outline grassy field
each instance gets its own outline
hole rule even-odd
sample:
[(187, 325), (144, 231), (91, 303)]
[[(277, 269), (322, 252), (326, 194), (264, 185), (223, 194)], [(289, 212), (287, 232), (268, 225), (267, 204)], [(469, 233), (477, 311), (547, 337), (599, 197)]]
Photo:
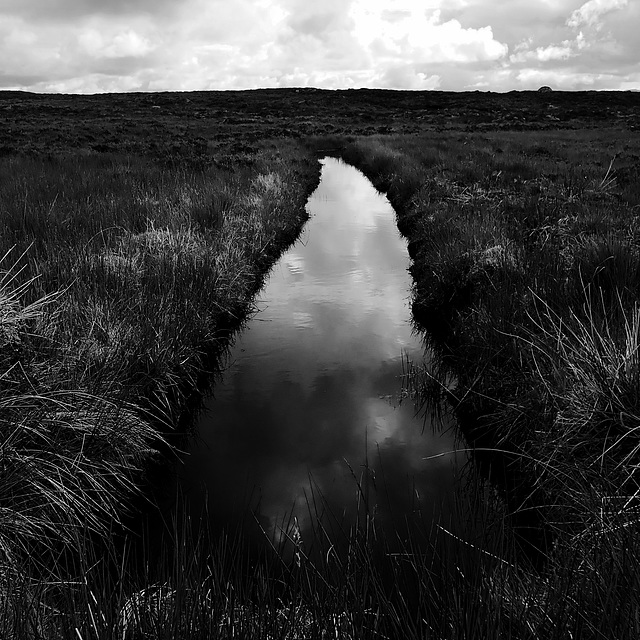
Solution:
[[(283, 91), (71, 97), (0, 93), (0, 341), (0, 635), (7, 638), (133, 639), (138, 638), (634, 638), (640, 635), (638, 513), (640, 271), (638, 219), (640, 215), (638, 100), (634, 94), (479, 94)], [(478, 527), (458, 530), (452, 523), (415, 522), (410, 537), (387, 542), (364, 504), (358, 526), (345, 528), (316, 495), (308, 504), (317, 524), (315, 539), (300, 541), (295, 521), (282, 523), (283, 536), (257, 566), (250, 559), (239, 531), (213, 541), (192, 522), (176, 523), (165, 552), (130, 563), (115, 539), (123, 515), (150, 462), (170, 452), (218, 366), (227, 343), (246, 315), (269, 267), (297, 236), (306, 216), (303, 205), (320, 177), (316, 156), (338, 155), (361, 169), (392, 200), (413, 261), (415, 322), (427, 332), (440, 363), (440, 379), (414, 378), (425, 401), (440, 397), (455, 414), (482, 477), (469, 482)]]
[[(247, 315), (267, 269), (298, 234), (306, 218), (305, 201), (319, 180), (319, 168), (313, 158), (285, 142), (264, 148), (233, 169), (167, 165), (153, 159), (121, 154), (61, 154), (50, 157), (19, 155), (0, 158), (1, 263), (0, 368), (2, 479), (0, 486), (0, 561), (8, 576), (30, 575), (33, 580), (60, 581), (67, 565), (75, 567), (86, 551), (86, 538), (105, 539), (122, 516), (146, 466), (158, 452), (164, 452), (178, 425), (185, 427), (231, 336)], [(21, 616), (17, 613), (4, 620), (10, 625)]]
[(382, 137), (357, 140), (342, 153), (388, 195), (397, 211), (399, 227), (409, 240), (415, 291), (413, 310), (416, 322), (426, 329), (440, 361), (441, 381), (424, 380), (425, 393), (439, 390), (451, 407), (480, 467), (502, 493), (523, 551), (539, 564), (537, 593), (530, 592), (531, 583), (512, 576), (498, 588), (521, 589), (506, 595), (528, 611), (531, 637), (551, 637), (547, 623), (556, 626), (556, 637), (632, 637), (638, 633), (639, 607), (637, 581), (640, 556), (637, 465), (640, 452), (640, 260), (639, 218), (640, 214), (640, 139), (624, 130)]

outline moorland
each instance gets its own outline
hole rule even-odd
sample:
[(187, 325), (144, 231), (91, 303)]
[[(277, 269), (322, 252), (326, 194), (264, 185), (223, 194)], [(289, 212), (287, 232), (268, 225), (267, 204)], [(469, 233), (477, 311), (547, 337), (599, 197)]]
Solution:
[[(640, 441), (640, 237), (637, 230), (640, 213), (640, 94), (629, 92), (471, 93), (289, 90), (77, 96), (0, 92), (0, 286), (0, 448), (0, 597), (0, 627), (7, 638), (233, 637), (634, 638), (640, 632), (637, 476)], [(304, 205), (319, 179), (318, 156), (335, 155), (361, 169), (392, 202), (412, 259), (414, 318), (437, 355), (437, 374), (415, 373), (414, 385), (423, 401), (437, 402), (454, 414), (479, 470), (478, 493), (487, 525), (484, 536), (470, 541), (424, 532), (438, 554), (423, 555), (417, 540), (406, 541), (406, 552), (379, 567), (368, 552), (376, 532), (375, 513), (347, 535), (349, 553), (340, 557), (320, 523), (315, 553), (299, 551), (291, 562), (276, 553), (259, 572), (245, 557), (241, 539), (232, 536), (188, 546), (176, 525), (177, 546), (161, 561), (133, 573), (111, 541), (149, 466), (170, 454), (218, 367), (226, 345), (245, 317), (269, 267), (300, 232), (306, 216)]]

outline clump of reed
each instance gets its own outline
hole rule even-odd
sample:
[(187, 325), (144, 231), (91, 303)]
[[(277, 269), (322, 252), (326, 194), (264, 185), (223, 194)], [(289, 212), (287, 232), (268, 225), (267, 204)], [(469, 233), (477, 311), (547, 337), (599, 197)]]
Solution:
[[(137, 571), (120, 570), (115, 576), (107, 569), (108, 559), (130, 567), (122, 557), (107, 559), (88, 550), (83, 556), (85, 563), (71, 580), (42, 586), (39, 595), (14, 575), (11, 582), (12, 602), (27, 612), (26, 603), (32, 602), (31, 616), (10, 621), (28, 637), (53, 638), (216, 638), (275, 637), (291, 639), (331, 636), (344, 639), (401, 637), (449, 639), (475, 637), (520, 638), (612, 637), (631, 638), (637, 631), (634, 547), (599, 545), (596, 549), (575, 538), (571, 550), (558, 545), (543, 570), (533, 570), (514, 549), (503, 503), (489, 486), (470, 476), (460, 493), (455, 520), (426, 521), (417, 516), (399, 525), (395, 533), (383, 527), (373, 504), (361, 498), (386, 491), (382, 483), (372, 484), (369, 469), (353, 482), (359, 511), (354, 521), (346, 522), (340, 514), (332, 512), (316, 488), (307, 497), (307, 525), (303, 528), (293, 516), (283, 518), (276, 536), (265, 531), (265, 546), (259, 554), (251, 553), (239, 529), (211, 538), (205, 521), (191, 520), (186, 513), (172, 523), (166, 545), (145, 555)], [(616, 542), (629, 542), (624, 530)]]
[[(185, 508), (170, 524), (164, 546), (120, 549), (98, 547), (78, 530), (77, 540), (83, 552), (65, 579), (37, 582), (14, 572), (4, 573), (4, 611), (0, 611), (4, 637), (29, 638), (95, 638), (99, 639), (275, 637), (293, 639), (328, 636), (347, 639), (396, 637), (449, 639), (473, 637), (536, 638), (594, 637), (615, 632), (615, 637), (632, 638), (636, 625), (634, 555), (630, 532), (620, 528), (616, 542), (598, 532), (559, 540), (542, 570), (535, 570), (518, 553), (512, 541), (508, 513), (498, 494), (468, 467), (469, 476), (459, 487), (452, 519), (433, 520), (419, 509), (392, 530), (383, 522), (374, 504), (385, 495), (384, 478), (376, 478), (365, 462), (363, 472), (354, 479), (355, 518), (349, 521), (332, 509), (314, 484), (308, 494), (304, 527), (294, 516), (284, 516), (273, 532), (263, 531), (265, 545), (258, 553), (247, 545), (248, 531), (233, 528), (212, 536), (206, 520), (194, 519)], [(134, 563), (126, 557), (135, 552)]]
[(57, 307), (63, 294), (53, 294), (25, 303), (24, 298), (34, 283), (32, 279), (19, 283), (20, 271), (14, 269), (8, 253), (0, 263), (5, 269), (0, 280), (0, 368), (0, 572), (0, 620), (15, 631), (2, 637), (37, 637), (37, 619), (40, 614), (39, 584), (62, 579), (57, 571), (61, 557), (76, 557), (82, 548), (82, 539), (90, 536), (105, 537), (126, 510), (127, 499), (135, 486), (137, 475), (153, 448), (162, 440), (138, 406), (121, 400), (117, 401), (79, 391), (44, 386), (41, 381), (50, 375), (49, 364), (38, 357), (33, 345), (41, 339), (40, 330), (56, 320)]

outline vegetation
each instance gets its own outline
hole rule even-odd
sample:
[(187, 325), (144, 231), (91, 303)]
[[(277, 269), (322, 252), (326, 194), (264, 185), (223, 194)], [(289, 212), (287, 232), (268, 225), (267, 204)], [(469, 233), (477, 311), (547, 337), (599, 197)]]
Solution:
[(267, 147), (236, 171), (168, 166), (152, 160), (118, 155), (11, 157), (0, 160), (0, 209), (3, 221), (0, 237), (3, 276), (0, 281), (0, 402), (2, 409), (0, 437), (0, 558), (5, 576), (51, 581), (63, 580), (65, 567), (73, 573), (89, 545), (109, 538), (154, 451), (166, 450), (166, 437), (194, 407), (230, 336), (249, 311), (265, 272), (285, 246), (295, 239), (306, 217), (305, 201), (319, 178), (314, 159), (284, 144), (278, 149)]
[[(375, 92), (306, 92), (92, 97), (1, 95), (5, 126), (0, 143), (0, 407), (0, 636), (13, 639), (266, 638), (636, 638), (640, 633), (638, 510), (640, 272), (638, 222), (640, 199), (636, 97), (631, 94), (539, 97)], [(435, 386), (453, 409), (486, 483), (470, 478), (473, 518), (463, 506), (458, 521), (399, 523), (396, 538), (385, 538), (374, 513), (363, 501), (358, 522), (350, 527), (327, 509), (320, 494), (308, 497), (316, 536), (302, 541), (296, 522), (284, 521), (270, 552), (254, 559), (238, 530), (214, 539), (196, 523), (176, 523), (164, 549), (141, 556), (121, 538), (119, 524), (152, 459), (171, 450), (175, 425), (184, 429), (234, 330), (240, 326), (269, 266), (296, 236), (305, 217), (304, 204), (320, 175), (314, 155), (333, 153), (358, 166), (392, 200), (413, 261), (415, 320), (428, 332), (443, 374)], [(357, 481), (360, 495), (384, 487), (369, 487), (366, 471)], [(623, 128), (592, 129), (594, 115)], [(433, 394), (433, 380), (424, 380), (423, 394)], [(470, 504), (465, 487), (460, 504)]]
[(362, 169), (389, 196), (398, 213), (398, 225), (408, 238), (415, 284), (414, 317), (427, 330), (438, 356), (443, 375), (454, 376), (456, 385), (441, 386), (481, 467), (502, 492), (524, 551), (539, 564), (536, 585), (508, 571), (493, 583), (504, 603), (525, 613), (525, 626), (516, 637), (635, 637), (640, 606), (636, 584), (640, 559), (637, 510), (640, 421), (639, 316), (640, 291), (638, 218), (640, 198), (637, 163), (640, 141), (618, 131), (581, 132), (373, 138), (358, 140), (344, 150), (344, 157)]
[[(516, 628), (517, 621), (507, 621), (508, 613), (483, 582), (499, 562), (498, 556), (470, 545), (451, 544), (452, 535), (469, 533), (467, 521), (439, 526), (416, 519), (404, 524), (409, 534), (405, 539), (385, 538), (374, 512), (361, 500), (357, 522), (348, 526), (339, 514), (330, 512), (321, 494), (315, 491), (307, 499), (314, 526), (314, 535), (302, 540), (296, 520), (283, 518), (279, 535), (269, 539), (271, 550), (256, 558), (249, 555), (241, 531), (230, 531), (213, 539), (201, 524), (186, 519), (176, 523), (160, 553), (148, 553), (132, 562), (113, 548), (108, 556), (84, 542), (73, 579), (33, 582), (12, 574), (6, 589), (4, 620), (11, 623), (7, 637), (82, 638), (282, 638), (292, 639), (334, 637), (341, 638), (428, 637), (493, 637), (497, 620), (483, 617), (482, 597), (494, 598), (490, 605), (505, 616), (505, 628)], [(484, 543), (505, 556), (503, 519), (481, 522)], [(354, 485), (363, 496), (376, 489), (371, 470), (366, 469)]]

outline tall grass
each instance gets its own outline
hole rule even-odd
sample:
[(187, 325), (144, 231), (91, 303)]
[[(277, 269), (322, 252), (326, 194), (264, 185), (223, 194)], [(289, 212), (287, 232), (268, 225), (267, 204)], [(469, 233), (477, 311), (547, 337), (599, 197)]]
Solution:
[(637, 365), (640, 244), (635, 229), (637, 222), (636, 168), (627, 152), (637, 150), (637, 144), (615, 132), (575, 132), (479, 135), (436, 134), (421, 138), (387, 137), (358, 141), (345, 148), (345, 156), (387, 192), (398, 213), (398, 226), (408, 236), (414, 282), (414, 316), (427, 329), (442, 367), (457, 383), (446, 391), (476, 458), (503, 493), (515, 527), (526, 514), (534, 514), (527, 525), (543, 532), (539, 578), (520, 579), (511, 569), (491, 582), (509, 616), (522, 617), (515, 637), (634, 637), (637, 633), (638, 519), (636, 515), (639, 411)]
[(196, 364), (203, 349), (216, 350), (217, 332), (241, 319), (267, 265), (296, 234), (304, 217), (304, 199), (317, 177), (310, 158), (263, 158), (261, 166), (230, 172), (191, 172), (184, 169), (166, 169), (136, 158), (5, 160), (1, 205), (6, 222), (0, 249), (16, 245), (18, 252), (30, 244), (23, 273), (28, 277), (38, 274), (34, 296), (68, 288), (57, 322), (48, 329), (45, 339), (61, 346), (55, 359), (66, 366), (61, 373), (73, 386), (93, 391), (115, 385), (147, 398), (164, 376), (185, 377), (192, 361)]
[[(124, 556), (97, 554), (87, 545), (76, 574), (64, 581), (32, 585), (16, 574), (8, 578), (9, 601), (27, 617), (3, 617), (5, 637), (75, 638), (240, 638), (253, 637), (293, 639), (333, 637), (344, 639), (401, 637), (449, 639), (460, 638), (632, 638), (638, 632), (636, 558), (628, 530), (620, 530), (614, 543), (611, 535), (575, 536), (558, 545), (542, 570), (536, 571), (521, 558), (512, 544), (504, 504), (490, 487), (471, 476), (459, 491), (457, 516), (451, 521), (423, 520), (417, 513), (391, 534), (370, 504), (360, 499), (358, 517), (350, 523), (331, 510), (315, 488), (307, 497), (310, 525), (303, 533), (295, 518), (285, 516), (276, 535), (265, 532), (265, 547), (258, 555), (247, 547), (240, 530), (210, 537), (206, 521), (191, 521), (187, 515), (173, 522), (166, 544), (129, 564)], [(373, 487), (367, 470), (353, 482), (358, 496), (385, 490), (381, 483)], [(121, 567), (114, 574), (108, 565)]]
[[(148, 551), (131, 564), (123, 556), (99, 554), (87, 544), (75, 574), (61, 582), (32, 585), (13, 574), (8, 581), (9, 602), (22, 612), (30, 611), (30, 618), (5, 617), (4, 637), (76, 638), (267, 638), (384, 638), (388, 637), (437, 638), (471, 637), (474, 632), (494, 637), (497, 621), (483, 617), (481, 589), (502, 561), (498, 554), (508, 552), (500, 522), (475, 522), (477, 534), (482, 530), (482, 543), (471, 534), (465, 522), (441, 522), (439, 527), (415, 514), (407, 524), (413, 533), (409, 536), (383, 528), (374, 508), (362, 499), (358, 504), (358, 517), (348, 523), (330, 508), (316, 488), (306, 497), (311, 525), (302, 532), (295, 518), (284, 516), (277, 534), (264, 533), (264, 545), (260, 554), (251, 553), (237, 530), (211, 538), (206, 521), (191, 521), (186, 513), (171, 525), (165, 546)], [(355, 492), (362, 496), (385, 490), (381, 483), (373, 487), (367, 468), (354, 482)], [(121, 566), (113, 573), (110, 565)]]
[(162, 167), (138, 158), (107, 157), (2, 158), (0, 174), (0, 209), (3, 215), (0, 249), (5, 255), (0, 264), (0, 513), (0, 619), (9, 627), (4, 637), (38, 637), (40, 619), (55, 620), (58, 600), (79, 589), (93, 634), (101, 618), (86, 582), (103, 565), (101, 558), (141, 482), (143, 470), (160, 451), (167, 454), (166, 438), (193, 410), (231, 335), (251, 309), (252, 297), (275, 258), (297, 235), (307, 215), (303, 207), (320, 174), (314, 159), (283, 145), (279, 151), (266, 151), (249, 166), (221, 173)]
[(23, 299), (34, 284), (33, 279), (19, 283), (20, 272), (12, 268), (9, 255), (5, 255), (1, 266), (9, 265), (0, 281), (0, 334), (2, 341), (0, 397), (0, 620), (7, 638), (37, 638), (42, 592), (46, 585), (63, 579), (59, 568), (73, 562), (85, 545), (85, 539), (106, 537), (114, 523), (119, 522), (143, 464), (152, 448), (161, 442), (161, 438), (139, 407), (132, 403), (89, 394), (85, 392), (44, 386), (40, 380), (50, 374), (48, 362), (39, 359), (43, 354), (33, 351), (33, 341), (40, 338), (40, 329), (56, 321), (58, 304), (63, 294), (52, 294), (25, 304)]
[[(244, 544), (241, 530), (213, 538), (199, 522), (175, 522), (165, 548), (131, 560), (132, 551), (110, 543), (129, 496), (153, 450), (165, 446), (157, 428), (170, 430), (185, 409), (187, 396), (215, 366), (226, 338), (246, 313), (266, 267), (300, 228), (305, 198), (319, 175), (307, 156), (289, 146), (255, 158), (239, 171), (194, 171), (123, 157), (2, 160), (0, 205), (7, 222), (0, 235), (5, 274), (0, 285), (0, 456), (0, 633), (7, 638), (383, 638), (636, 638), (639, 632), (637, 515), (638, 379), (637, 190), (632, 165), (617, 151), (634, 143), (595, 132), (482, 135), (433, 134), (426, 138), (376, 137), (344, 144), (343, 153), (390, 195), (414, 260), (415, 318), (427, 328), (448, 381), (443, 393), (456, 411), (477, 460), (484, 463), (494, 484), (472, 481), (475, 513), (453, 522), (404, 521), (389, 535), (368, 497), (376, 490), (367, 471), (355, 479), (359, 518), (348, 524), (315, 491), (308, 496), (309, 532), (287, 517), (258, 558)], [(548, 533), (534, 564), (521, 554), (522, 530), (529, 525)]]

